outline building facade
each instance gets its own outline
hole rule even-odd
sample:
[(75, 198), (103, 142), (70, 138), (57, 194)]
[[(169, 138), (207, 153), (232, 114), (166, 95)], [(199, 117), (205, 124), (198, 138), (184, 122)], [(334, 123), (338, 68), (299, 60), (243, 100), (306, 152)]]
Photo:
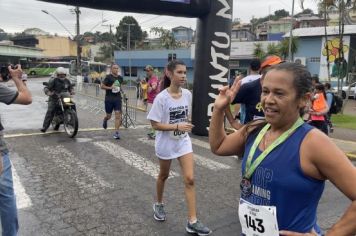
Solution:
[[(120, 65), (122, 71), (122, 75), (125, 80), (132, 80), (141, 79), (145, 78), (146, 74), (144, 70), (146, 65), (151, 65), (155, 68), (155, 72), (157, 76), (161, 76), (169, 60), (176, 59), (182, 60), (186, 64), (187, 68), (187, 79), (189, 84), (193, 83), (193, 71), (194, 59), (192, 58), (191, 49), (190, 48), (186, 49), (182, 49), (168, 50), (164, 49), (156, 50), (146, 50), (124, 51), (114, 51), (115, 62)], [(130, 74), (130, 69), (131, 71), (131, 77)]]
[[(336, 59), (340, 57), (338, 48), (340, 47), (339, 28), (336, 26), (327, 26), (327, 41), (325, 38), (324, 27), (304, 28), (294, 29), (292, 33), (294, 37), (298, 37), (298, 50), (294, 55), (294, 61), (297, 60), (306, 65), (311, 74), (318, 76), (323, 81), (328, 80), (326, 43), (328, 45), (330, 69), (329, 73), (331, 73)], [(347, 71), (351, 71), (351, 68), (356, 66), (356, 25), (345, 25), (344, 30), (343, 42), (342, 42), (344, 58), (347, 64)], [(283, 37), (289, 37), (289, 33), (288, 33)]]

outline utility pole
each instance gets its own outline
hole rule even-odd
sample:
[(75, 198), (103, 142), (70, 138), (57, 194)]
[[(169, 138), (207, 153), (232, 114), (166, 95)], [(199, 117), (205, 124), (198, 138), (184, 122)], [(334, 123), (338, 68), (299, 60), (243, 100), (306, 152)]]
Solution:
[(102, 24), (102, 26), (104, 26), (109, 27), (110, 39), (110, 63), (113, 64), (114, 62), (114, 42), (115, 44), (114, 36), (112, 32), (112, 27), (116, 26), (113, 24)]
[(125, 23), (123, 24), (128, 26), (128, 32), (127, 43), (127, 47), (129, 58), (129, 76), (130, 86), (131, 84), (131, 54), (130, 39), (131, 26), (133, 26), (136, 24), (131, 24)]
[(78, 5), (75, 9), (76, 19), (76, 34), (77, 52), (77, 76), (81, 76), (82, 75), (81, 66), (81, 53), (82, 49), (80, 43), (80, 28), (79, 19), (80, 11)]
[(293, 36), (292, 32), (293, 30), (294, 14), (294, 0), (292, 0), (292, 8), (290, 28), (289, 46), (288, 54), (289, 60), (289, 62), (292, 62), (293, 61), (292, 50), (292, 40)]
[(114, 39), (113, 41), (112, 26), (114, 26), (110, 24), (109, 26), (110, 30), (110, 42), (111, 40), (110, 45), (111, 52), (110, 55), (110, 61), (112, 65), (114, 62), (114, 58), (113, 53), (114, 55), (113, 44)]

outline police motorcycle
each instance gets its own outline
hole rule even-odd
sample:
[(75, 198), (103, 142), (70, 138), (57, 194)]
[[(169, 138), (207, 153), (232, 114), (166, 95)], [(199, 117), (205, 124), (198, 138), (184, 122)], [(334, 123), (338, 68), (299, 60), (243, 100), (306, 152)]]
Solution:
[[(53, 93), (53, 98), (57, 100), (56, 101), (55, 113), (51, 124), (54, 130), (58, 130), (61, 124), (63, 124), (64, 128), (65, 131), (70, 138), (71, 138), (75, 137), (78, 131), (79, 124), (78, 123), (78, 118), (76, 110), (76, 106), (69, 92), (63, 92), (59, 94), (57, 93)], [(44, 92), (48, 86), (48, 82), (43, 82), (44, 87), (45, 85)]]

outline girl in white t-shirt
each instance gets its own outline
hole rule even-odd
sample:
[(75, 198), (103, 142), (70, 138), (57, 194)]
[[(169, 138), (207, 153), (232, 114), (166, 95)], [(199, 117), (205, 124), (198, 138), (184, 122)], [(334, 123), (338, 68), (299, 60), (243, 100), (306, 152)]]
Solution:
[(147, 119), (151, 121), (152, 127), (156, 130), (155, 151), (159, 159), (160, 167), (160, 171), (158, 176), (156, 185), (157, 197), (157, 202), (153, 205), (154, 213), (154, 218), (159, 221), (164, 221), (166, 218), (163, 202), (163, 194), (165, 182), (168, 178), (172, 159), (178, 159), (182, 170), (185, 187), (185, 193), (188, 210), (188, 219), (186, 227), (186, 232), (195, 233), (199, 235), (209, 235), (211, 230), (198, 221), (196, 215), (196, 202), (194, 178), (194, 163), (192, 145), (188, 132), (191, 132), (193, 126), (188, 119), (191, 109), (192, 95), (190, 91), (181, 87), (186, 83), (186, 65), (181, 61), (170, 61), (167, 66), (167, 75), (162, 82), (164, 83), (163, 90), (158, 94), (148, 115)]

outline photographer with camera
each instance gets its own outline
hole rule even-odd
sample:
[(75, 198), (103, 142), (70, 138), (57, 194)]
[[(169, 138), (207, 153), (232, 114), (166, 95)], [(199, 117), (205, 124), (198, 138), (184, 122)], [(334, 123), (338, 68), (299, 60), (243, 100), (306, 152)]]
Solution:
[[(54, 77), (55, 78), (50, 78), (48, 85), (44, 90), (45, 94), (49, 96), (48, 104), (48, 108), (45, 117), (43, 124), (43, 126), (40, 131), (44, 133), (46, 132), (46, 131), (49, 127), (55, 114), (55, 110), (57, 103), (57, 95), (62, 93), (64, 92), (68, 92), (72, 95), (74, 94), (74, 90), (72, 85), (69, 79), (66, 78), (67, 74), (67, 70), (66, 69), (62, 67), (58, 67), (55, 72)], [(56, 126), (55, 129), (59, 129)]]
[[(13, 236), (17, 235), (18, 229), (19, 228), (18, 223), (17, 210), (14, 190), (13, 185), (13, 181), (9, 151), (4, 141), (3, 128), (0, 121), (0, 151), (1, 155), (0, 164), (0, 213), (2, 229), (2, 235)], [(21, 104), (26, 105), (31, 104), (32, 100), (31, 94), (25, 84), (21, 79), (22, 75), (21, 65), (17, 65), (15, 66), (1, 67), (0, 80), (1, 82), (5, 82), (12, 79), (17, 89), (17, 90), (10, 89), (3, 83), (0, 83), (0, 102), (8, 105), (11, 104)]]

